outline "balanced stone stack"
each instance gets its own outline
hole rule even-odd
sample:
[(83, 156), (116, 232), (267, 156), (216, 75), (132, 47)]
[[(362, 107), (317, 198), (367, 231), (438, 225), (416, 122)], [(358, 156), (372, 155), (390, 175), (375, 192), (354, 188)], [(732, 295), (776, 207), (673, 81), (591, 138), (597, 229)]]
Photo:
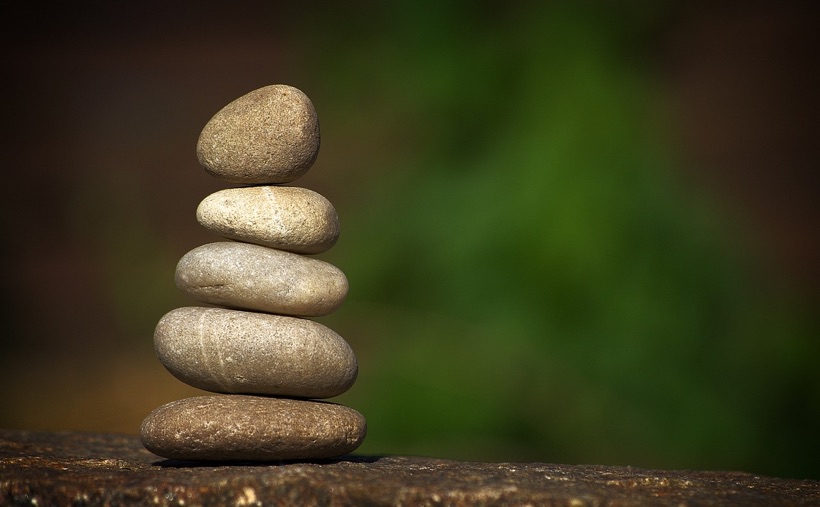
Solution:
[(208, 173), (229, 183), (243, 185), (222, 190), (203, 199), (197, 210), (197, 220), (207, 229), (229, 240), (207, 244), (191, 250), (177, 263), (176, 285), (192, 298), (213, 306), (178, 308), (163, 316), (155, 330), (154, 341), (159, 360), (175, 377), (192, 386), (219, 394), (178, 400), (157, 408), (144, 421), (141, 428), (142, 445), (159, 456), (181, 460), (282, 460), (331, 458), (348, 453), (359, 447), (366, 433), (366, 422), (359, 412), (341, 405), (317, 400), (338, 396), (352, 387), (358, 372), (357, 359), (347, 342), (332, 330), (308, 318), (327, 315), (340, 307), (348, 292), (347, 278), (337, 267), (307, 255), (325, 252), (335, 244), (340, 229), (335, 209), (322, 195), (304, 188), (281, 186), (302, 176), (315, 161), (320, 143), (319, 123), (312, 103), (300, 90), (284, 85), (272, 85), (250, 92), (224, 107), (204, 127), (197, 145), (198, 160)]

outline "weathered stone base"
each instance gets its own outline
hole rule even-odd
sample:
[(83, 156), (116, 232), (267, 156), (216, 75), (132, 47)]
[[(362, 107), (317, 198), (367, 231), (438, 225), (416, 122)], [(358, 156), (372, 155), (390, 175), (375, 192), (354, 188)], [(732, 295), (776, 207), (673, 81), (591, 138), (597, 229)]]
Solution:
[(415, 457), (385, 457), (351, 456), (337, 460), (317, 462), (249, 464), (187, 463), (164, 460), (146, 451), (136, 437), (107, 434), (33, 432), (0, 430), (0, 505), (301, 505), (537, 505), (541, 506), (662, 505), (820, 505), (820, 481), (779, 479), (732, 472), (659, 471), (625, 467), (558, 465), (539, 463), (491, 463), (463, 462)]

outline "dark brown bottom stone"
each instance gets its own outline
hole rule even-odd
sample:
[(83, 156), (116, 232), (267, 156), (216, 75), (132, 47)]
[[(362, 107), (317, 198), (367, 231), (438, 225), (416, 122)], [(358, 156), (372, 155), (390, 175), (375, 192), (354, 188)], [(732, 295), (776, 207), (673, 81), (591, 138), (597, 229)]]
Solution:
[(492, 463), (462, 462), (428, 458), (388, 456), (382, 457), (349, 456), (333, 460), (302, 462), (207, 464), (164, 460), (144, 450), (137, 437), (107, 434), (33, 432), (0, 430), (0, 505), (329, 505), (512, 505), (571, 506), (594, 505), (820, 505), (820, 482), (771, 478), (736, 472), (658, 471), (627, 467), (560, 465), (537, 463)]
[(329, 402), (246, 395), (206, 395), (176, 400), (157, 408), (142, 422), (141, 441), (148, 450), (162, 457), (179, 460), (239, 460), (254, 461), (328, 459), (351, 453), (360, 445), (366, 434), (366, 423), (363, 416), (351, 408)]

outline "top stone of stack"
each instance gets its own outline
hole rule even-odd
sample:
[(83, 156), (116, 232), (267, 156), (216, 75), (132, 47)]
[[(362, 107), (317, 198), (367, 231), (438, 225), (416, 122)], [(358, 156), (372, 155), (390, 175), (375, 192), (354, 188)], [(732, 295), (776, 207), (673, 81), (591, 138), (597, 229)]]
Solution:
[(197, 155), (200, 163), (208, 173), (227, 182), (239, 184), (274, 184), (291, 182), (305, 174), (315, 161), (320, 145), (320, 134), (318, 118), (313, 104), (305, 94), (296, 88), (285, 85), (271, 85), (253, 91), (231, 102), (212, 117), (201, 132), (197, 146)]

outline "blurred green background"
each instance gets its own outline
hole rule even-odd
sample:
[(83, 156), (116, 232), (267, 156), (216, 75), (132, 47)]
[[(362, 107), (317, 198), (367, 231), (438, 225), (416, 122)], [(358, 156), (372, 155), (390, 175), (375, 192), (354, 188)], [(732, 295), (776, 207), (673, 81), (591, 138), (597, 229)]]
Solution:
[(3, 209), (3, 338), (0, 359), (0, 428), (136, 432), (144, 415), (164, 402), (199, 393), (166, 373), (153, 355), (152, 330), (165, 311), (194, 303), (179, 294), (172, 281), (176, 260), (193, 247), (218, 239), (198, 227), (193, 214), (200, 199), (223, 186), (198, 167), (194, 151), (199, 130), (219, 108), (250, 90), (277, 82), (296, 86), (312, 97), (324, 134), (319, 159), (309, 174), (293, 184), (318, 190), (335, 204), (343, 225), (338, 246), (320, 257), (345, 270), (352, 288), (341, 311), (319, 320), (347, 338), (360, 358), (360, 377), (352, 390), (336, 400), (364, 413), (370, 429), (361, 454), (420, 454), (470, 460), (613, 464), (663, 468), (734, 469), (787, 477), (820, 478), (820, 387), (818, 325), (817, 85), (811, 48), (817, 9), (809, 3), (689, 2), (361, 2), (356, 4), (252, 2), (29, 7), (4, 21), (5, 96)]

